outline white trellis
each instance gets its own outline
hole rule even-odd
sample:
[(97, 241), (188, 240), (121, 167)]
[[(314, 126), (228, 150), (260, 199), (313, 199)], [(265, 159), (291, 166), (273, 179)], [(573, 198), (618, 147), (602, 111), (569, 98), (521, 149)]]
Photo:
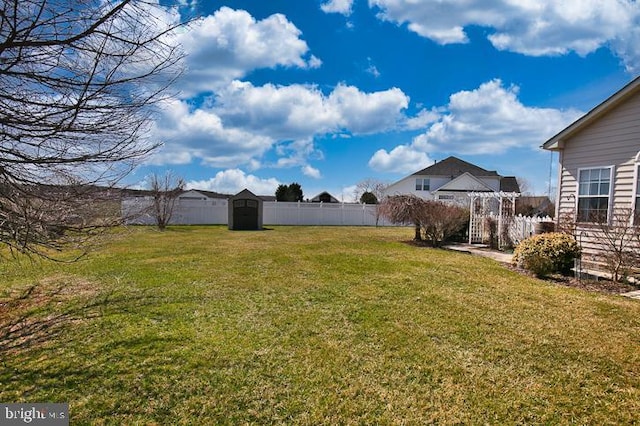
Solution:
[(498, 248), (503, 248), (507, 234), (505, 231), (506, 219), (515, 216), (515, 201), (520, 195), (520, 193), (512, 192), (472, 192), (468, 194), (470, 201), (469, 243), (485, 243), (491, 238), (490, 226), (487, 219), (497, 219), (497, 226), (495, 231), (497, 238)]

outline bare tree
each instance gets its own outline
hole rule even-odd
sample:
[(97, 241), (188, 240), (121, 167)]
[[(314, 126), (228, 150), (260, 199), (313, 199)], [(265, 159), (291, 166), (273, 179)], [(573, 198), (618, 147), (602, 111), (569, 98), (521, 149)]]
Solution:
[(532, 186), (529, 180), (523, 177), (517, 177), (516, 180), (517, 181), (520, 192), (523, 196), (528, 196), (533, 195), (532, 192)]
[(388, 184), (374, 178), (366, 178), (358, 183), (354, 191), (354, 199), (359, 201), (364, 204), (375, 204), (375, 213), (376, 225), (377, 227), (381, 214), (380, 203), (384, 200), (385, 192)]
[(384, 192), (388, 185), (380, 180), (373, 178), (367, 178), (357, 183), (354, 192), (354, 199), (359, 201), (364, 193), (370, 193), (374, 195), (379, 202), (383, 200), (384, 196)]
[(640, 228), (634, 224), (633, 210), (630, 208), (614, 208), (610, 220), (599, 218), (593, 222), (594, 229), (593, 233), (600, 248), (608, 271), (611, 275), (612, 280), (617, 281), (625, 280), (632, 268), (640, 266), (640, 255), (639, 251), (640, 247)]
[(22, 252), (44, 254), (48, 248), (61, 249), (67, 241), (76, 241), (101, 224), (93, 217), (80, 216), (96, 199), (125, 175), (158, 144), (147, 139), (157, 104), (167, 95), (167, 88), (179, 74), (180, 51), (173, 42), (173, 30), (180, 25), (175, 14), (151, 0), (3, 0), (0, 9), (0, 243)]
[(174, 175), (171, 171), (167, 171), (164, 175), (152, 174), (149, 179), (149, 184), (151, 195), (153, 199), (152, 214), (156, 221), (157, 226), (159, 230), (163, 231), (170, 222), (172, 217), (177, 197), (184, 188), (185, 184), (183, 179)]
[(422, 211), (425, 207), (425, 200), (413, 195), (397, 195), (388, 197), (379, 206), (380, 214), (393, 223), (399, 224), (414, 225), (414, 240), (418, 241), (422, 241), (421, 226), (421, 217)]

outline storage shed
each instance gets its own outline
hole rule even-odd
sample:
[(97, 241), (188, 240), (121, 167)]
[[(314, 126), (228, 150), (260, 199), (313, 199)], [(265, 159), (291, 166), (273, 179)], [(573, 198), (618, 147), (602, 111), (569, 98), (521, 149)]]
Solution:
[(261, 230), (263, 226), (263, 200), (247, 189), (244, 190), (230, 198), (228, 205), (228, 230)]

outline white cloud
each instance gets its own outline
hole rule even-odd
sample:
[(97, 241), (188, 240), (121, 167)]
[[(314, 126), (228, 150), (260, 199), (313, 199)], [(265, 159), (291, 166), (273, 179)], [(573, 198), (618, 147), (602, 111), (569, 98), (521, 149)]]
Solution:
[[(504, 87), (500, 80), (492, 80), (471, 91), (461, 91), (450, 96), (449, 104), (445, 107), (431, 110), (429, 116), (432, 122), (425, 132), (415, 137), (411, 144), (400, 145), (389, 152), (382, 150), (377, 151), (369, 161), (369, 166), (380, 171), (408, 172), (420, 169), (423, 165), (432, 163), (428, 159), (428, 154), (435, 152), (447, 152), (467, 155), (478, 154), (498, 154), (514, 148), (534, 149), (583, 114), (579, 111), (573, 110), (564, 111), (555, 109), (527, 107), (518, 100), (518, 86)], [(431, 116), (437, 111), (439, 116)]]
[(321, 9), (326, 13), (338, 13), (343, 15), (348, 16), (352, 13), (353, 1), (355, 0), (329, 0), (325, 3), (321, 4)]
[(369, 4), (379, 10), (379, 18), (401, 24), (406, 24), (411, 31), (442, 44), (469, 42), (464, 27), (476, 25), (492, 28), (495, 32), (487, 36), (496, 48), (534, 56), (564, 54), (571, 51), (583, 56), (603, 46), (612, 46), (616, 54), (624, 60), (628, 67), (638, 69), (639, 56), (633, 40), (637, 41), (637, 35), (633, 35), (640, 23), (640, 3), (626, 0), (568, 0), (560, 2), (556, 0), (498, 0), (490, 2), (478, 0), (426, 0), (419, 2), (412, 0), (369, 0)]
[(197, 158), (210, 165), (220, 167), (233, 167), (240, 164), (255, 167), (267, 152), (273, 152), (278, 159), (267, 165), (275, 167), (293, 167), (306, 165), (309, 159), (322, 158), (322, 154), (314, 145), (314, 139), (319, 136), (344, 133), (367, 134), (389, 130), (398, 127), (404, 119), (403, 111), (408, 105), (408, 97), (400, 90), (395, 88), (379, 92), (365, 93), (354, 87), (340, 84), (326, 96), (317, 87), (300, 85), (280, 86), (269, 84), (257, 86), (247, 82), (234, 81), (196, 108), (185, 101), (175, 100), (166, 102), (162, 115), (155, 125), (155, 138), (166, 142), (165, 147), (151, 160), (155, 163), (185, 164)]
[(413, 142), (413, 146), (424, 151), (435, 149), (445, 151), (469, 154), (500, 153), (512, 148), (536, 148), (543, 142), (579, 117), (583, 113), (575, 110), (562, 111), (557, 109), (528, 107), (522, 104), (517, 97), (519, 88), (515, 86), (505, 88), (500, 80), (492, 80), (471, 91), (462, 91), (451, 95), (449, 103), (437, 121), (432, 124), (425, 133), (416, 137)]
[(315, 87), (302, 85), (276, 86), (272, 84), (267, 84), (263, 86), (255, 86), (248, 82), (235, 81), (216, 95), (214, 108), (223, 118), (228, 125), (241, 127), (249, 131), (270, 135), (273, 139), (290, 140), (302, 138), (307, 138), (315, 134), (322, 134), (332, 131), (339, 119), (339, 112), (329, 107), (323, 94)]
[(339, 114), (341, 127), (353, 133), (360, 134), (375, 133), (387, 130), (395, 127), (403, 117), (402, 111), (408, 107), (409, 99), (398, 87), (379, 92), (369, 93), (362, 92), (357, 88), (352, 86), (338, 85), (328, 97), (328, 105)]
[(317, 169), (307, 164), (303, 166), (301, 170), (304, 175), (315, 179), (319, 179), (322, 177), (320, 171)]
[(228, 169), (217, 173), (214, 177), (208, 180), (192, 181), (187, 182), (186, 186), (190, 189), (197, 189), (213, 191), (221, 193), (234, 194), (239, 192), (246, 188), (258, 195), (273, 195), (280, 183), (277, 179), (273, 178), (263, 179), (253, 175), (248, 175), (243, 171), (239, 169)]
[(423, 109), (415, 116), (407, 119), (404, 124), (404, 127), (409, 130), (413, 130), (424, 129), (430, 124), (438, 120), (440, 116), (439, 112), (436, 110), (429, 110)]
[(319, 59), (309, 53), (309, 49), (305, 41), (301, 39), (301, 31), (282, 14), (275, 14), (258, 21), (246, 11), (223, 7), (214, 13), (192, 23), (179, 35), (178, 40), (186, 54), (186, 73), (178, 83), (178, 88), (183, 90), (185, 97), (198, 93), (214, 90), (222, 84), (237, 78), (242, 78), (250, 71), (261, 68), (287, 67), (310, 68), (319, 67), (321, 63)]
[(285, 139), (307, 138), (315, 135), (335, 132), (341, 129), (357, 134), (374, 133), (392, 128), (401, 120), (403, 110), (407, 107), (409, 99), (400, 89), (394, 88), (388, 90), (370, 93), (361, 92), (358, 88), (340, 84), (326, 97), (317, 87), (300, 85), (280, 86), (269, 84), (257, 87), (247, 82), (236, 81), (216, 95), (216, 107), (225, 121), (233, 125), (241, 125), (248, 129), (258, 130), (274, 138)]
[(616, 39), (611, 42), (612, 47), (625, 65), (627, 72), (634, 74), (640, 73), (640, 21), (635, 26), (624, 33), (617, 35)]
[[(340, 192), (342, 200), (342, 201), (347, 202), (357, 202), (358, 200), (356, 196), (357, 186), (358, 185), (351, 185), (344, 187)], [(338, 193), (337, 191), (336, 194)]]
[(203, 108), (191, 110), (187, 102), (176, 100), (166, 102), (160, 118), (155, 122), (154, 135), (157, 139), (165, 142), (165, 146), (156, 155), (151, 161), (157, 164), (185, 164), (198, 157), (209, 165), (220, 167), (228, 167), (239, 164), (247, 164), (254, 158), (259, 157), (272, 147), (275, 141), (271, 138), (258, 133), (248, 131), (238, 127), (226, 126), (215, 111)]
[(379, 78), (381, 74), (375, 65), (369, 65), (369, 66), (366, 70), (366, 72), (376, 78)]
[(196, 11), (195, 10), (198, 4), (198, 0), (178, 0), (177, 3), (180, 7), (184, 7), (188, 8), (192, 11)]
[(383, 149), (378, 150), (369, 161), (368, 166), (374, 170), (381, 172), (410, 173), (425, 167), (433, 162), (426, 153), (407, 145), (399, 145), (389, 152)]

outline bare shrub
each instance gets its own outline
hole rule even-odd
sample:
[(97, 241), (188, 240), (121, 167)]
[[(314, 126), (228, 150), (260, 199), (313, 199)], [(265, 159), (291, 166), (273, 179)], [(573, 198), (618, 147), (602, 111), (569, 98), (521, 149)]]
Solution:
[(149, 181), (150, 192), (153, 199), (153, 203), (151, 207), (153, 217), (155, 218), (158, 229), (163, 231), (170, 222), (172, 217), (177, 198), (180, 193), (184, 189), (185, 183), (183, 179), (175, 175), (172, 172), (168, 171), (163, 175), (154, 174), (150, 176)]
[(388, 197), (380, 206), (381, 215), (391, 222), (398, 224), (413, 224), (415, 228), (415, 240), (423, 240), (423, 236), (432, 246), (437, 247), (448, 239), (461, 231), (468, 222), (468, 210), (460, 206), (447, 204), (439, 201), (425, 200), (413, 195), (399, 195)]

